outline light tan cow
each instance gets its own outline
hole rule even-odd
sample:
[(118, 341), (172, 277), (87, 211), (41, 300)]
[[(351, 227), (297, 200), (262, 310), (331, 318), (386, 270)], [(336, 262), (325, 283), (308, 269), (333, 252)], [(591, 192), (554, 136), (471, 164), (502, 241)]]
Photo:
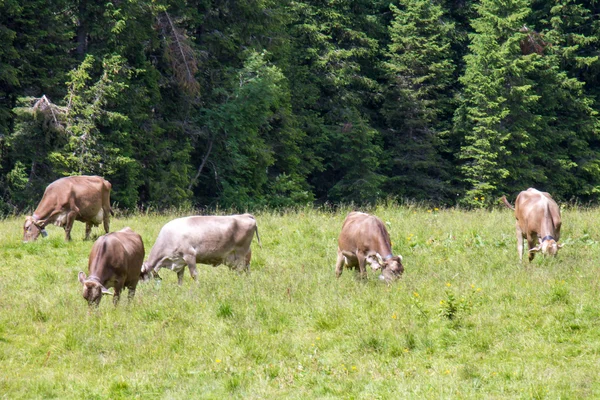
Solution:
[[(141, 270), (145, 252), (142, 237), (128, 227), (118, 231), (100, 236), (93, 245), (89, 256), (88, 267), (89, 277), (83, 272), (79, 272), (78, 278), (83, 287), (83, 297), (87, 300), (89, 305), (99, 305), (103, 294), (114, 295), (113, 301), (116, 307), (123, 287), (128, 287), (128, 296), (130, 300), (134, 297), (137, 284), (141, 276)], [(114, 286), (114, 294), (107, 290)]]
[(85, 239), (89, 239), (92, 227), (103, 223), (105, 231), (108, 234), (111, 211), (110, 198), (111, 184), (106, 180), (98, 176), (71, 176), (56, 180), (47, 187), (41, 200), (32, 216), (27, 216), (23, 227), (24, 233), (23, 242), (34, 241), (41, 235), (46, 236), (45, 226), (53, 223), (65, 229), (65, 240), (70, 241), (71, 237), (70, 233), (75, 220), (86, 223)]
[(216, 266), (223, 264), (239, 270), (248, 270), (251, 258), (251, 250), (250, 246), (255, 233), (260, 246), (257, 224), (254, 216), (247, 214), (242, 215), (220, 216), (193, 216), (175, 219), (169, 222), (163, 226), (151, 251), (148, 259), (144, 264), (142, 269), (143, 279), (148, 280), (151, 274), (157, 276), (159, 268), (168, 268), (178, 273), (178, 284), (182, 284), (185, 266), (188, 266), (192, 278), (196, 281), (197, 277), (196, 263), (201, 263)]
[(393, 256), (390, 238), (383, 222), (377, 217), (361, 212), (352, 212), (347, 215), (338, 239), (338, 246), (336, 268), (336, 276), (338, 277), (342, 274), (344, 266), (351, 268), (358, 268), (361, 279), (366, 277), (366, 266), (368, 263), (373, 270), (383, 270), (380, 279), (390, 281), (397, 279), (404, 271), (401, 255)]
[(506, 206), (515, 211), (517, 244), (517, 249), (521, 262), (523, 257), (523, 239), (527, 237), (528, 247), (529, 261), (533, 260), (535, 253), (541, 251), (544, 256), (548, 254), (555, 256), (559, 249), (564, 246), (557, 243), (560, 238), (561, 220), (560, 209), (549, 193), (540, 191), (534, 188), (530, 188), (525, 191), (520, 192), (515, 201), (514, 208), (503, 195), (502, 199)]

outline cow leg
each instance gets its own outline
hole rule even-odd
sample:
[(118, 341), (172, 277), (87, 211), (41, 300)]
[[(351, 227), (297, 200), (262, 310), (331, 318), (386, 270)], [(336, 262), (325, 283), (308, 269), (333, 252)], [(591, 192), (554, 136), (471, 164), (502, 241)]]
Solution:
[(134, 298), (136, 289), (137, 288), (129, 286), (131, 287), (128, 287), (128, 303), (130, 303)]
[(336, 264), (335, 270), (336, 276), (338, 279), (340, 277), (343, 271), (344, 263), (344, 258), (345, 258), (340, 250), (338, 249)]
[(184, 274), (185, 269), (184, 268), (177, 272), (178, 280), (178, 285), (182, 285)]
[(77, 214), (77, 212), (73, 211), (72, 211), (67, 214), (67, 219), (65, 227), (65, 240), (67, 241), (71, 241), (71, 230)]
[(110, 223), (110, 208), (103, 210), (103, 224), (105, 232), (105, 233), (109, 233)]
[(245, 257), (244, 271), (247, 272), (249, 272), (249, 268), (252, 254), (251, 249), (249, 249), (248, 252)]
[(121, 290), (123, 288), (119, 288), (115, 287), (113, 298), (113, 303), (115, 307), (117, 306), (120, 300), (120, 296)]
[(366, 259), (365, 255), (361, 253), (357, 253), (358, 262), (359, 266), (359, 277), (362, 279), (366, 279), (367, 277), (366, 264)]
[(523, 255), (523, 233), (517, 221), (516, 226), (517, 248), (519, 258), (522, 263)]
[(89, 240), (92, 228), (92, 226), (91, 222), (86, 222), (85, 239), (85, 240)]
[[(537, 245), (537, 235), (527, 235), (527, 238), (529, 250), (530, 250), (536, 247)], [(530, 263), (534, 258), (535, 256), (535, 252), (532, 252), (528, 251), (528, 258)]]
[[(184, 255), (183, 258), (186, 263), (188, 266), (190, 273), (191, 277), (196, 281), (197, 281), (197, 275), (198, 275), (196, 267), (196, 259), (195, 255)], [(183, 277), (183, 268), (181, 271), (182, 275), (180, 279), (184, 278)], [(181, 281), (178, 283), (181, 284)]]

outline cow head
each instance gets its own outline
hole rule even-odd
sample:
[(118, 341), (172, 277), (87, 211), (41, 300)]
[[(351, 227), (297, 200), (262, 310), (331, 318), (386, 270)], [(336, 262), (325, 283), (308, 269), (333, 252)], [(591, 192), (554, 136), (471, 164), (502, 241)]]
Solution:
[(399, 255), (391, 257), (386, 260), (380, 259), (382, 267), (382, 272), (379, 279), (389, 282), (393, 281), (397, 279), (401, 276), (404, 271), (404, 267), (402, 263), (402, 256)]
[(90, 278), (86, 278), (85, 272), (79, 272), (78, 277), (80, 282), (83, 286), (83, 291), (82, 295), (88, 302), (89, 306), (98, 306), (103, 294), (112, 295), (114, 294), (109, 291), (97, 280)]
[(543, 255), (548, 255), (557, 256), (558, 250), (562, 248), (565, 244), (558, 244), (554, 238), (550, 237), (546, 237), (542, 239), (539, 239), (539, 243), (536, 247), (529, 250), (530, 253), (536, 253), (541, 251)]
[(149, 281), (152, 277), (157, 280), (161, 280), (161, 278), (158, 274), (158, 273), (153, 270), (151, 270), (147, 263), (143, 263), (140, 274), (140, 279), (145, 282)]
[(48, 235), (47, 234), (42, 224), (31, 216), (27, 216), (24, 225), (23, 229), (24, 233), (23, 238), (23, 242), (36, 241), (40, 234), (44, 237)]

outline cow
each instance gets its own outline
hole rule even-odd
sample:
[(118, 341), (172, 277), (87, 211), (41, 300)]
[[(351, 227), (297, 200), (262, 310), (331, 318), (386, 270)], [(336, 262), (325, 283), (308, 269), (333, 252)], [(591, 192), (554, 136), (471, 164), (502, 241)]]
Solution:
[(248, 271), (251, 258), (251, 250), (250, 246), (255, 233), (260, 246), (257, 224), (255, 218), (248, 214), (225, 216), (192, 216), (180, 218), (170, 221), (162, 227), (155, 243), (151, 250), (149, 257), (142, 268), (142, 273), (145, 280), (149, 279), (151, 272), (155, 277), (160, 278), (157, 274), (160, 268), (167, 268), (177, 272), (178, 284), (182, 284), (185, 266), (188, 266), (192, 279), (197, 280), (196, 264), (200, 263), (215, 266), (223, 264), (240, 271)]
[(504, 204), (511, 209), (515, 211), (517, 244), (517, 249), (520, 261), (523, 259), (523, 239), (527, 238), (529, 253), (529, 261), (532, 261), (536, 253), (541, 251), (544, 256), (548, 254), (555, 256), (563, 244), (557, 244), (560, 238), (561, 222), (560, 208), (549, 193), (540, 191), (534, 188), (530, 188), (525, 191), (520, 192), (515, 201), (514, 207), (509, 203), (505, 196), (502, 197)]
[[(145, 254), (144, 246), (141, 236), (128, 227), (119, 231), (105, 234), (97, 239), (92, 247), (89, 257), (88, 266), (89, 277), (83, 272), (79, 272), (78, 277), (80, 282), (83, 286), (83, 296), (90, 306), (98, 306), (103, 294), (113, 295), (113, 302), (115, 306), (118, 304), (123, 287), (128, 287), (128, 295), (129, 301), (133, 300), (137, 284), (141, 276), (141, 270)], [(110, 287), (114, 288), (114, 294), (109, 291)]]
[(367, 278), (366, 266), (368, 263), (374, 271), (381, 269), (380, 279), (390, 282), (400, 277), (404, 270), (401, 255), (394, 256), (389, 235), (383, 222), (375, 216), (360, 212), (352, 212), (347, 215), (338, 239), (337, 259), (335, 271), (338, 279), (342, 273), (344, 266), (351, 268), (358, 268), (360, 278)]
[(40, 234), (47, 237), (45, 226), (53, 223), (65, 229), (65, 240), (71, 241), (71, 230), (75, 220), (86, 223), (85, 240), (89, 239), (92, 226), (97, 226), (103, 222), (105, 232), (109, 233), (110, 216), (112, 212), (110, 205), (110, 193), (112, 186), (108, 181), (98, 176), (72, 176), (59, 179), (48, 185), (41, 200), (32, 216), (27, 216), (23, 227), (24, 233), (23, 242), (36, 241)]

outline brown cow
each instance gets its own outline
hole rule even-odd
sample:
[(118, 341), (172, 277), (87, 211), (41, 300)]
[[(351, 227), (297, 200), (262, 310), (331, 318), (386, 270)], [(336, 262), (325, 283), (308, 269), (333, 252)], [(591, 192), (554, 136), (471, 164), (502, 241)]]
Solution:
[(25, 220), (23, 242), (35, 241), (40, 234), (46, 237), (45, 227), (52, 223), (65, 228), (65, 240), (70, 241), (71, 237), (70, 233), (75, 220), (87, 223), (85, 238), (89, 239), (92, 226), (97, 226), (103, 222), (106, 234), (108, 233), (111, 212), (110, 201), (111, 184), (99, 176), (72, 176), (59, 179), (48, 185), (41, 200), (32, 216), (27, 216)]
[(339, 279), (345, 266), (354, 268), (358, 267), (361, 279), (366, 277), (366, 264), (370, 265), (373, 270), (383, 269), (379, 278), (388, 281), (396, 280), (404, 271), (401, 255), (393, 257), (390, 238), (383, 222), (375, 216), (360, 212), (350, 212), (345, 220), (338, 241), (338, 252), (336, 266), (336, 275)]
[(89, 255), (88, 270), (89, 274), (87, 278), (84, 272), (79, 272), (78, 277), (83, 286), (83, 297), (87, 300), (89, 305), (98, 306), (103, 294), (113, 295), (108, 289), (114, 286), (114, 294), (113, 303), (117, 306), (122, 288), (127, 287), (129, 301), (134, 297), (137, 284), (141, 275), (141, 269), (145, 253), (142, 237), (128, 227), (119, 231), (106, 234), (98, 238), (94, 244)]
[(549, 254), (555, 256), (559, 250), (564, 245), (557, 243), (560, 238), (561, 220), (560, 209), (549, 193), (539, 191), (533, 188), (530, 188), (525, 191), (520, 192), (516, 199), (514, 208), (503, 195), (502, 199), (505, 205), (515, 211), (517, 244), (517, 249), (521, 262), (523, 257), (523, 238), (527, 238), (529, 253), (529, 261), (533, 260), (535, 254), (541, 250), (543, 255)]
[(168, 268), (178, 273), (178, 284), (182, 284), (185, 266), (187, 265), (193, 280), (197, 279), (196, 263), (201, 263), (216, 266), (224, 264), (239, 270), (248, 270), (251, 258), (251, 252), (250, 245), (255, 233), (260, 246), (257, 226), (255, 218), (249, 214), (221, 216), (193, 216), (175, 219), (164, 225), (161, 230), (147, 260), (142, 269), (144, 279), (148, 279), (151, 273), (156, 276), (159, 268)]

